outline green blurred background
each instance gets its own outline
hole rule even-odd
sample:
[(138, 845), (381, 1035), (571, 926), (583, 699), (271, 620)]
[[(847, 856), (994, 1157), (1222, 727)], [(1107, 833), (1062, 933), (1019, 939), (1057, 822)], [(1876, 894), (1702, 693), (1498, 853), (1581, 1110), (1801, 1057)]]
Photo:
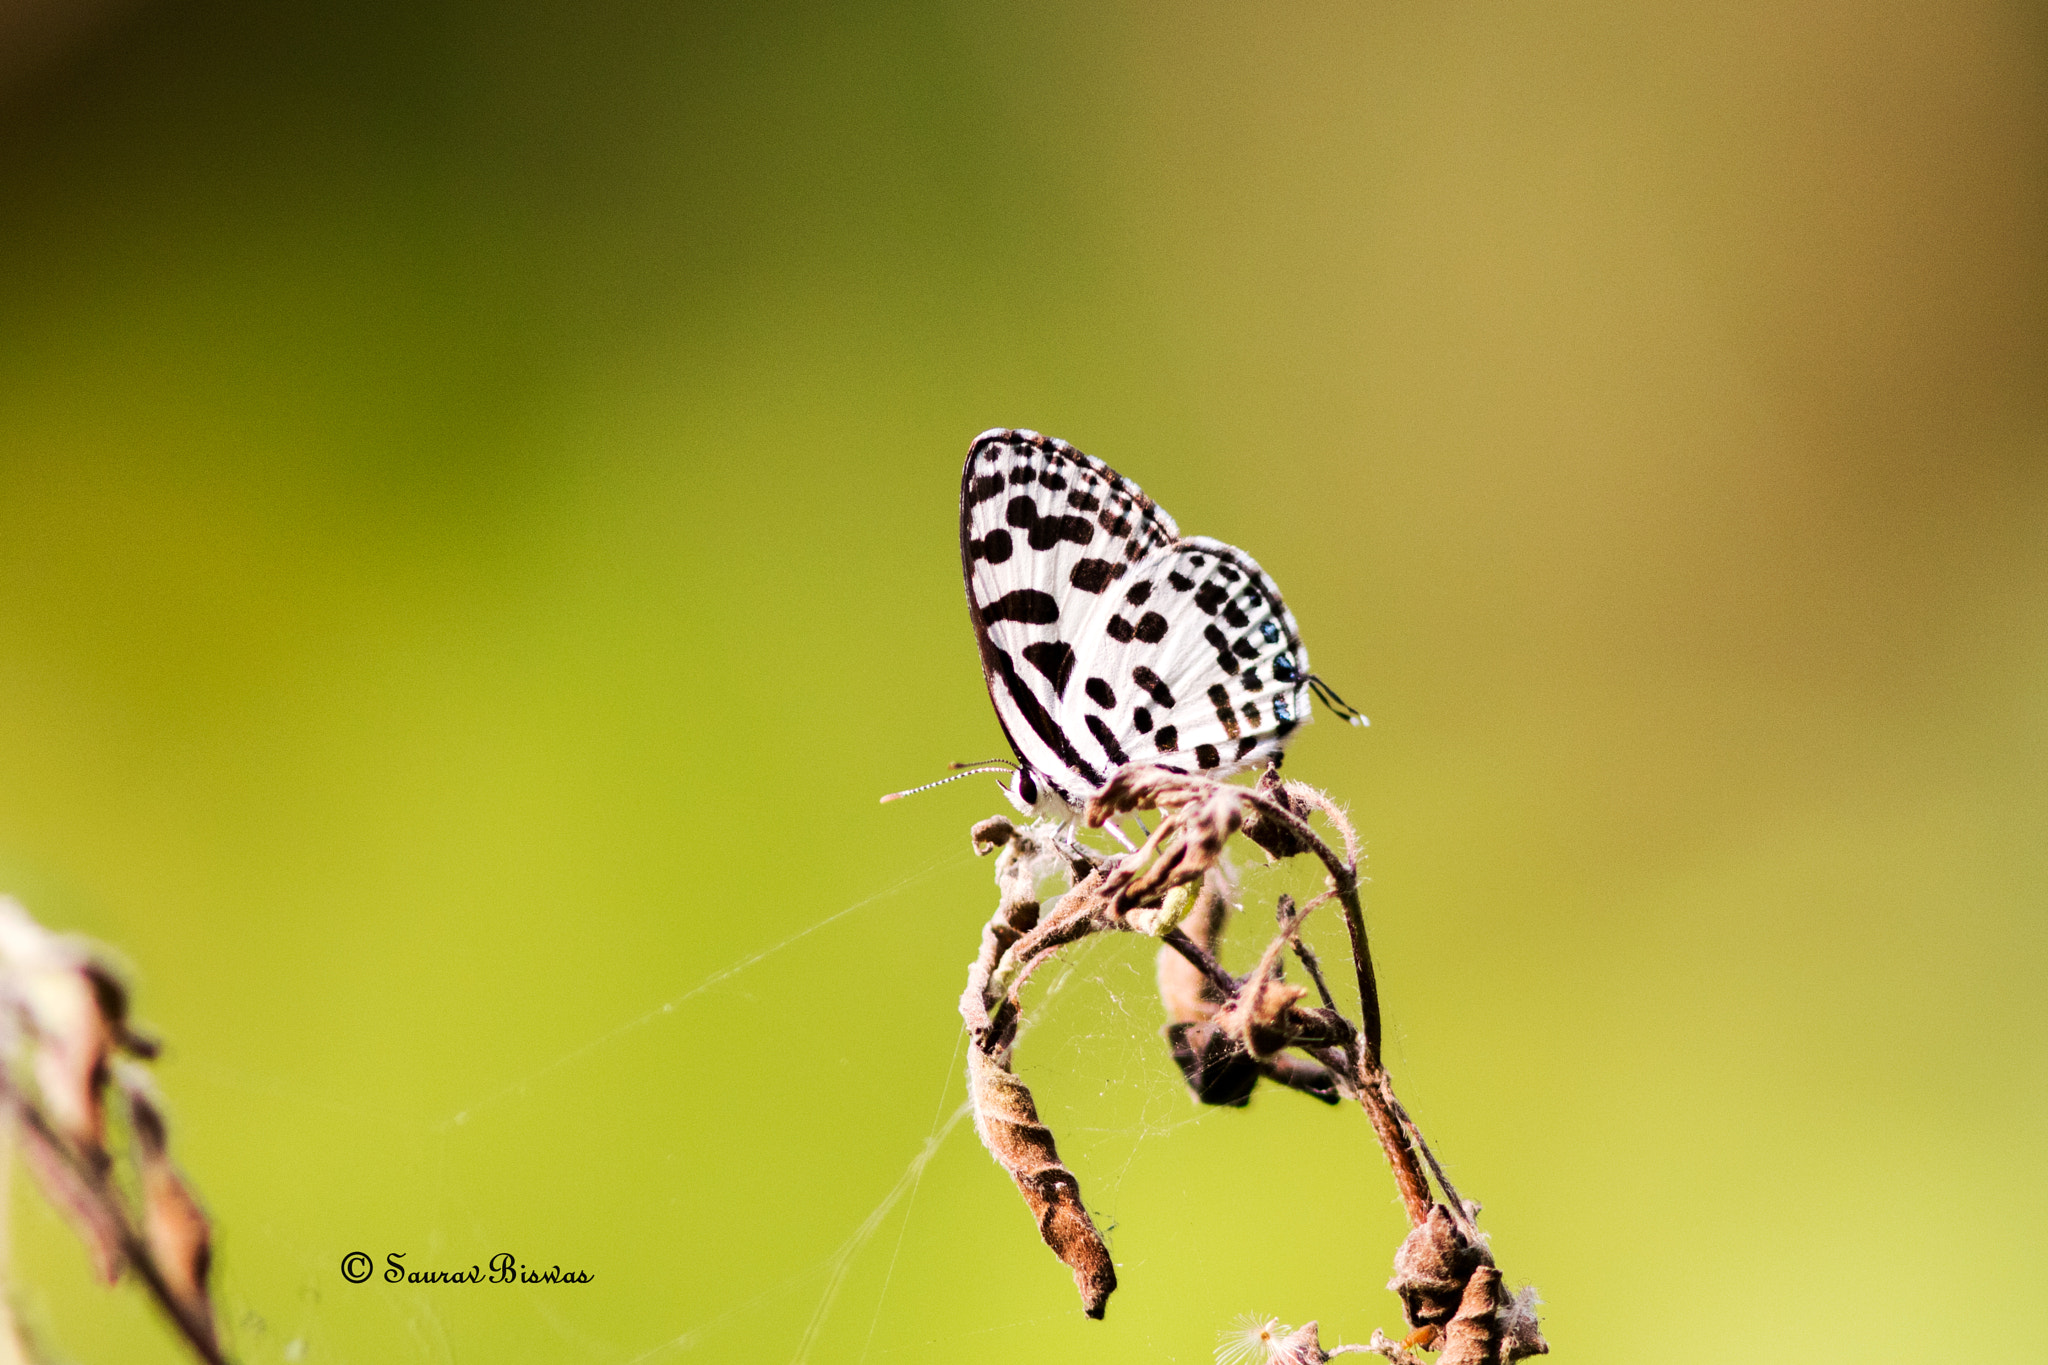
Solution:
[[(1003, 804), (983, 779), (882, 809), (874, 797), (1001, 748), (964, 618), (954, 537), (957, 465), (977, 430), (1028, 424), (1110, 460), (1197, 532), (1247, 546), (1284, 586), (1322, 671), (1374, 724), (1306, 731), (1288, 765), (1351, 803), (1371, 848), (1370, 902), (1397, 1079), (1569, 1361), (1863, 1360), (1954, 1348), (1982, 1361), (2039, 1360), (2048, 1206), (2048, 16), (2002, 3), (1602, 5), (465, 6), (12, 0), (0, 38), (0, 882), (47, 923), (116, 944), (132, 967), (183, 1159), (218, 1222), (219, 1296), (234, 1353), (251, 1361), (1205, 1361), (1232, 1316), (1258, 1310), (1355, 1342), (1399, 1314), (1383, 1285), (1403, 1223), (1363, 1117), (1268, 1093), (1243, 1112), (1196, 1114), (1168, 1071), (1141, 943), (1091, 946), (1019, 1053), (1123, 1267), (1106, 1323), (1088, 1323), (1008, 1183), (951, 1115), (960, 1095), (956, 998), (993, 892), (964, 830)], [(17, 1179), (12, 1252), (27, 1321), (64, 1360), (178, 1360), (141, 1296), (96, 1288), (74, 1239)], [(503, 1251), (596, 1274), (576, 1290), (348, 1286), (337, 1268), (350, 1250), (448, 1269)]]

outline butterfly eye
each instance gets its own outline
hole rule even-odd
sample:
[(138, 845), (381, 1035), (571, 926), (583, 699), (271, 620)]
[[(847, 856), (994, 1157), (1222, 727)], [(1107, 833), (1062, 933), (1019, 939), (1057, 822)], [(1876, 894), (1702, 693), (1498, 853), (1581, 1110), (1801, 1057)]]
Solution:
[(1028, 807), (1036, 806), (1039, 795), (1037, 785), (1028, 770), (1020, 770), (1015, 781), (1015, 791), (1020, 800)]

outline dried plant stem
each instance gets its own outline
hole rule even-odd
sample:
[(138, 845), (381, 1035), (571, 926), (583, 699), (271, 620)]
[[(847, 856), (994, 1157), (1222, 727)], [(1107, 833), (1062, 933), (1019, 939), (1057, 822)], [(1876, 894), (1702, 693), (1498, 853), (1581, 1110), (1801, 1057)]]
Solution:
[[(79, 1154), (50, 1127), (40, 1112), (11, 1086), (0, 1086), (0, 1101), (10, 1111), (15, 1131), (25, 1140), (25, 1153), (49, 1184), (48, 1176), (61, 1170), (74, 1192), (69, 1213), (90, 1218), (107, 1241), (106, 1247), (114, 1274), (124, 1269), (137, 1275), (193, 1355), (210, 1365), (227, 1365), (216, 1339), (204, 1295), (197, 1298), (177, 1290), (145, 1232), (127, 1215), (124, 1199), (109, 1169)], [(81, 1201), (90, 1201), (90, 1208), (80, 1207)]]
[[(1510, 1299), (1475, 1222), (1477, 1206), (1462, 1199), (1397, 1096), (1381, 1058), (1380, 999), (1358, 889), (1359, 839), (1342, 810), (1322, 792), (1266, 774), (1255, 789), (1135, 764), (1117, 771), (1086, 812), (1092, 826), (1138, 810), (1157, 810), (1161, 821), (1136, 851), (1100, 858), (1057, 831), (1019, 830), (1005, 819), (985, 821), (972, 831), (977, 852), (997, 852), (998, 908), (986, 926), (960, 1005), (972, 1039), (968, 1071), (977, 1125), (986, 1147), (1017, 1183), (1047, 1243), (1072, 1270), (1088, 1316), (1100, 1317), (1117, 1281), (1106, 1250), (1030, 1094), (1009, 1064), (1022, 1010), (1021, 991), (1035, 969), (1063, 946), (1102, 932), (1145, 932), (1160, 940), (1160, 980), (1173, 1053), (1198, 1100), (1240, 1106), (1263, 1077), (1331, 1101), (1348, 1094), (1363, 1108), (1390, 1166), (1412, 1230), (1395, 1258), (1394, 1289), (1413, 1332), (1397, 1347), (1379, 1333), (1365, 1350), (1410, 1365), (1409, 1344), (1440, 1345), (1439, 1365), (1502, 1365), (1548, 1349), (1536, 1327), (1532, 1290)], [(1229, 836), (1241, 832), (1276, 860), (1311, 854), (1325, 871), (1328, 889), (1299, 908), (1284, 895), (1277, 904), (1278, 930), (1253, 970), (1240, 980), (1222, 966), (1216, 951), (1228, 914), (1220, 861)], [(1310, 915), (1333, 899), (1341, 908), (1350, 943), (1361, 1011), (1355, 1023), (1342, 1014), (1301, 928)], [(1311, 1322), (1277, 1343), (1287, 1360), (1327, 1361)], [(1071, 886), (1047, 916), (1036, 898), (1040, 879), (1065, 870)], [(1321, 1005), (1306, 1004), (1307, 989), (1283, 980), (1282, 966), (1290, 949), (1312, 979)], [(1341, 854), (1313, 828), (1317, 817), (1340, 834)]]
[[(224, 1365), (207, 1284), (211, 1259), (211, 1227), (197, 1199), (169, 1157), (167, 1124), (141, 1062), (156, 1057), (158, 1045), (129, 1027), (126, 990), (116, 975), (87, 945), (46, 930), (13, 901), (0, 896), (0, 1068), (0, 1122), (24, 1166), (78, 1234), (102, 1280), (112, 1285), (127, 1271), (138, 1277), (193, 1354), (208, 1365)], [(118, 1097), (128, 1124), (125, 1152), (109, 1142), (108, 1101)], [(11, 1316), (5, 1323), (6, 1345), (19, 1355), (22, 1345)]]

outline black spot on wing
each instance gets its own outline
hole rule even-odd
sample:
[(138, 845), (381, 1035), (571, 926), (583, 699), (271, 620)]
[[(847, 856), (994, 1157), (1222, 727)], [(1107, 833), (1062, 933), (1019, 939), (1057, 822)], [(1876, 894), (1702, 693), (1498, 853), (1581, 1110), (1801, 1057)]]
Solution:
[(1096, 497), (1085, 491), (1077, 490), (1068, 496), (1067, 505), (1070, 510), (1083, 513), (1093, 512), (1099, 509), (1100, 503)]
[(1247, 691), (1256, 692), (1262, 690), (1263, 684), (1255, 668), (1246, 668), (1241, 677), (1241, 683)]
[(1004, 487), (1004, 481), (1000, 475), (985, 475), (975, 479), (968, 489), (967, 505), (971, 507), (998, 495)]
[(1181, 592), (1186, 592), (1193, 588), (1194, 581), (1175, 570), (1168, 573), (1168, 581), (1172, 587)]
[(1132, 605), (1142, 605), (1150, 596), (1152, 589), (1150, 581), (1141, 581), (1130, 586), (1125, 593), (1125, 600)]
[(1204, 637), (1217, 652), (1217, 664), (1224, 672), (1234, 675), (1239, 671), (1240, 666), (1230, 647), (1230, 643), (1219, 628), (1212, 623), (1204, 628)]
[(1227, 589), (1220, 583), (1212, 581), (1204, 583), (1193, 599), (1195, 606), (1208, 615), (1215, 615), (1227, 596)]
[(1085, 684), (1085, 692), (1089, 698), (1105, 709), (1114, 709), (1116, 702), (1114, 694), (1108, 683), (1100, 677), (1090, 677)]
[(1220, 610), (1225, 621), (1234, 628), (1243, 629), (1249, 622), (1249, 618), (1245, 612), (1234, 603), (1225, 602)]
[(1042, 673), (1052, 684), (1056, 696), (1062, 696), (1074, 666), (1076, 652), (1063, 641), (1044, 641), (1025, 646), (1022, 651), (1024, 658)]
[(1248, 736), (1238, 741), (1233, 760), (1242, 760), (1256, 747), (1259, 741), (1255, 736)]
[(1257, 659), (1259, 651), (1247, 638), (1240, 638), (1233, 643), (1232, 647), (1238, 655), (1248, 660)]
[(1224, 728), (1229, 738), (1236, 739), (1240, 733), (1236, 712), (1227, 688), (1224, 684), (1218, 683), (1209, 687), (1207, 695), (1214, 706), (1217, 718)]
[(1086, 718), (1086, 726), (1112, 762), (1120, 765), (1129, 762), (1128, 756), (1119, 746), (1113, 733), (1098, 715), (1090, 713)]
[(984, 560), (993, 565), (1004, 563), (1010, 558), (1014, 548), (1009, 532), (999, 527), (992, 530), (985, 538), (969, 541), (970, 554), (975, 558)]
[(1135, 638), (1142, 643), (1155, 644), (1161, 641), (1167, 633), (1168, 624), (1166, 618), (1158, 612), (1146, 612), (1134, 628)]
[(1041, 517), (1031, 528), (1028, 535), (1029, 544), (1035, 550), (1049, 550), (1064, 540), (1084, 545), (1092, 539), (1093, 531), (1086, 518), (1077, 516), (1064, 515)]
[(1248, 724), (1256, 729), (1261, 723), (1261, 714), (1257, 704), (1248, 701), (1241, 708), (1243, 716)]
[(1032, 483), (1036, 477), (1036, 472), (1030, 465), (1024, 465), (1012, 470), (1008, 479), (1012, 485), (1020, 486)]
[(1133, 669), (1132, 677), (1134, 682), (1148, 693), (1156, 703), (1165, 708), (1172, 708), (1175, 703), (1174, 696), (1158, 674), (1145, 665), (1140, 665)]
[(1215, 746), (1205, 743), (1197, 746), (1195, 750), (1195, 756), (1198, 767), (1203, 770), (1208, 770), (1218, 768), (1221, 762), (1220, 755)]
[(1084, 558), (1077, 562), (1070, 574), (1069, 582), (1076, 590), (1093, 593), (1098, 593), (1104, 590), (1122, 570), (1121, 566), (1113, 564), (1109, 561), (1095, 558)]
[(1155, 742), (1158, 752), (1163, 754), (1177, 751), (1177, 726), (1167, 725), (1160, 728), (1155, 737)]
[(1039, 590), (1026, 588), (1015, 590), (981, 607), (982, 620), (986, 625), (1006, 620), (1029, 624), (1052, 624), (1058, 620), (1058, 603), (1051, 595)]
[(1119, 615), (1113, 615), (1105, 628), (1107, 634), (1120, 643), (1129, 643), (1133, 638), (1135, 633), (1131, 624)]
[(1142, 706), (1134, 707), (1131, 721), (1140, 734), (1149, 733), (1153, 725), (1153, 718), (1148, 708)]

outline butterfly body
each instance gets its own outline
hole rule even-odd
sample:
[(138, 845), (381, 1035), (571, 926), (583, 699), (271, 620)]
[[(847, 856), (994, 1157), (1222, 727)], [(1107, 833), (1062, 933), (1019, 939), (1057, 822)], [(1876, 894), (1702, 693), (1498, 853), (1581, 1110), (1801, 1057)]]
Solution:
[(961, 556), (969, 609), (992, 702), (1019, 766), (1006, 791), (1024, 813), (1070, 822), (1117, 768), (1133, 761), (1218, 776), (1278, 757), (1293, 734), (1308, 719), (1312, 677), (1296, 623), (1272, 581), (1248, 555), (1217, 540), (1182, 536), (1173, 519), (1128, 479), (1064, 442), (1025, 430), (995, 429), (974, 439), (963, 470), (960, 505)]

